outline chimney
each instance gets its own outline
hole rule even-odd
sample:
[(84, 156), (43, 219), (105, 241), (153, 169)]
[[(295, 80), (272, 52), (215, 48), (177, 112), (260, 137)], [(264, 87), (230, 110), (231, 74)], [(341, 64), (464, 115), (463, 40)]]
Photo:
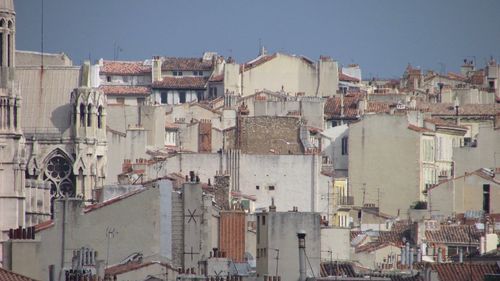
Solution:
[(459, 248), (459, 263), (463, 263), (463, 249), (461, 248)]
[(161, 69), (162, 65), (162, 60), (159, 56), (155, 56), (153, 57), (152, 66), (152, 82), (159, 81), (163, 80), (162, 79)]
[(420, 248), (417, 248), (417, 262), (420, 262), (418, 263), (422, 262), (422, 252)]
[(305, 239), (306, 235), (305, 231), (299, 231), (297, 234), (298, 239), (299, 255), (299, 281), (305, 281), (306, 279), (306, 270), (305, 243)]
[(443, 248), (439, 247), (437, 253), (438, 257), (437, 255), (437, 259), (438, 263), (442, 263), (443, 262), (442, 255), (442, 249)]
[(269, 212), (276, 212), (276, 207), (274, 203), (274, 198), (273, 196), (271, 200), (272, 200), (270, 207), (269, 205)]

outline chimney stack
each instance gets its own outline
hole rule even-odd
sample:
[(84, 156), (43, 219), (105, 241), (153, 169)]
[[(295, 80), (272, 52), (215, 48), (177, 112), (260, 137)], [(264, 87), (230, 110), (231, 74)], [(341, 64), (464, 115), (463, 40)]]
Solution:
[(300, 273), (299, 277), (299, 281), (305, 281), (306, 279), (306, 266), (305, 247), (305, 239), (306, 235), (305, 231), (301, 231), (297, 233), (299, 250), (299, 273)]

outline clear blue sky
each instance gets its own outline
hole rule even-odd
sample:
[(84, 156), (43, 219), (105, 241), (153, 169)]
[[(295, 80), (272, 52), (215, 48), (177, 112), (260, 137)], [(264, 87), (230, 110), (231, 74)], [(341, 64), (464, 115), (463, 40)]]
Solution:
[[(179, 56), (200, 56), (205, 51), (215, 51), (224, 56), (233, 56), (239, 63), (253, 58), (258, 54), (259, 40), (272, 52), (278, 51), (302, 55), (316, 59), (322, 54), (331, 56), (342, 64), (357, 63), (361, 65), (364, 77), (399, 77), (408, 63), (426, 69), (443, 70), (443, 63), (447, 71), (457, 71), (464, 58), (475, 59), (481, 67), (490, 55), (500, 60), (500, 0), (471, 1), (467, 0), (416, 0), (412, 1), (398, 0), (297, 1), (293, 0), (182, 0), (177, 1), (163, 0), (45, 0), (45, 52), (66, 52), (77, 64), (91, 56), (92, 60), (103, 58), (112, 59), (115, 42), (123, 49), (118, 59), (144, 59), (156, 55)], [(40, 51), (41, 0), (15, 0), (17, 16), (17, 49)]]

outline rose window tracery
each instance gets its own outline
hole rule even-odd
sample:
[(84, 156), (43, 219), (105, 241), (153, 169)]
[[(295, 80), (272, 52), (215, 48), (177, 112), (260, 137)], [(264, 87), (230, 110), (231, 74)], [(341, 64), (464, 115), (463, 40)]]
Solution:
[(48, 161), (45, 170), (44, 176), (44, 180), (50, 184), (51, 196), (56, 197), (64, 196), (69, 197), (74, 196), (74, 183), (73, 179), (72, 166), (68, 159), (60, 155), (55, 155)]

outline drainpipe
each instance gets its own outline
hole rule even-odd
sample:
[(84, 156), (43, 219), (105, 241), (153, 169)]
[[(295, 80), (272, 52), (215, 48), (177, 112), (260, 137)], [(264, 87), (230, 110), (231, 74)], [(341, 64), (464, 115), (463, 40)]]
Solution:
[(297, 233), (298, 240), (299, 256), (299, 281), (305, 281), (306, 279), (306, 274), (305, 245), (305, 239), (306, 233), (303, 231), (301, 231)]
[(463, 263), (463, 249), (461, 248), (459, 248), (459, 263)]
[(64, 268), (65, 252), (65, 241), (67, 218), (66, 219), (67, 199), (65, 198), (62, 199), (63, 209), (63, 220), (62, 229), (61, 248), (61, 260), (60, 265), (59, 280), (62, 280), (62, 273)]

